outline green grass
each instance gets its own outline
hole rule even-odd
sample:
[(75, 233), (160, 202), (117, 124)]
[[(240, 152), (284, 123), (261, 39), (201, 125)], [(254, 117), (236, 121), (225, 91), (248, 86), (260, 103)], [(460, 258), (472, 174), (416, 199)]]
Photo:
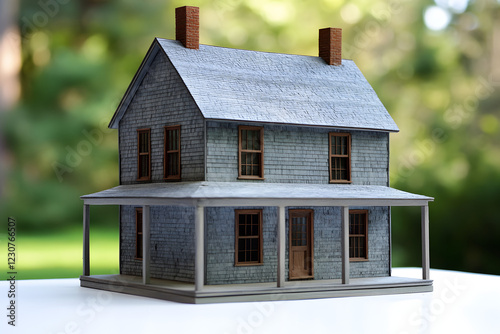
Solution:
[[(38, 279), (79, 277), (82, 272), (82, 228), (76, 228), (48, 234), (17, 234), (15, 243), (16, 247), (16, 279)], [(91, 274), (106, 274), (119, 273), (119, 233), (117, 228), (90, 228), (90, 266)], [(2, 276), (9, 271), (7, 267), (7, 234), (0, 235), (3, 250), (0, 255)]]

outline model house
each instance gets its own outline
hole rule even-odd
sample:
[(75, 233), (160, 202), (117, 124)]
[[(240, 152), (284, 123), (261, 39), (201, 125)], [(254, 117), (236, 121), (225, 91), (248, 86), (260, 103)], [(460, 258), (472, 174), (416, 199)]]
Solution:
[[(176, 8), (176, 40), (155, 38), (108, 126), (119, 131), (120, 186), (84, 196), (84, 271), (80, 281), (82, 286), (195, 303), (227, 301), (294, 299), (432, 291), (432, 282), (429, 278), (428, 203), (432, 198), (396, 190), (389, 185), (389, 134), (400, 130), (353, 61), (341, 59), (341, 28), (319, 29), (319, 57), (240, 50), (199, 44), (198, 7)], [(423, 279), (391, 277), (391, 206), (421, 206)], [(118, 205), (120, 209), (120, 275), (91, 276), (89, 262), (89, 209), (91, 205)], [(420, 222), (403, 221), (394, 224), (416, 224)]]

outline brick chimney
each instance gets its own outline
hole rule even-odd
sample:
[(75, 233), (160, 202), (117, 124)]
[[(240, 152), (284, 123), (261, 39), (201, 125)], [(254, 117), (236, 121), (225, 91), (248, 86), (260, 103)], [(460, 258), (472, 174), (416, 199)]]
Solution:
[(342, 41), (342, 28), (325, 28), (319, 30), (319, 57), (325, 60), (326, 63), (330, 65), (341, 65), (342, 61), (342, 55), (341, 57), (342, 47), (341, 43)]
[(199, 8), (191, 6), (177, 7), (175, 11), (176, 29), (176, 40), (180, 41), (186, 48), (195, 49), (199, 49)]

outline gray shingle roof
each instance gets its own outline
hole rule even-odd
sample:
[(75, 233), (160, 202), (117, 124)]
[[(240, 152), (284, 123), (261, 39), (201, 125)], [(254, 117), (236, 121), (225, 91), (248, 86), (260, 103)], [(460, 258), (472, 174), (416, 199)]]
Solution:
[[(92, 194), (81, 196), (82, 200), (133, 200), (144, 199), (154, 204), (152, 200), (176, 200), (221, 200), (227, 206), (228, 199), (235, 199), (245, 201), (255, 199), (264, 199), (270, 205), (277, 200), (299, 200), (308, 205), (324, 204), (319, 200), (327, 200), (330, 205), (335, 205), (334, 201), (360, 200), (366, 205), (394, 205), (391, 201), (395, 202), (400, 201), (408, 202), (408, 205), (422, 204), (433, 200), (433, 198), (406, 192), (384, 186), (362, 185), (303, 184), (287, 183), (231, 182), (212, 182), (201, 181), (197, 182), (161, 183), (122, 185)], [(382, 200), (384, 204), (373, 204), (372, 201)], [(116, 204), (120, 202), (107, 202)]]
[(329, 66), (319, 57), (261, 52), (202, 45), (199, 50), (187, 49), (179, 41), (156, 38), (148, 53), (113, 117), (110, 123), (110, 128), (116, 128), (154, 58), (161, 48), (178, 72), (202, 113), (206, 119), (246, 122), (259, 122), (376, 130), (397, 132), (399, 129), (371, 87), (353, 61), (344, 59), (341, 66)]
[(319, 57), (261, 52), (202, 45), (199, 50), (186, 49), (180, 42), (174, 40), (156, 39), (182, 78), (205, 118), (212, 119), (293, 124), (398, 131), (397, 126), (371, 87), (353, 61), (344, 59), (341, 66), (329, 66)]

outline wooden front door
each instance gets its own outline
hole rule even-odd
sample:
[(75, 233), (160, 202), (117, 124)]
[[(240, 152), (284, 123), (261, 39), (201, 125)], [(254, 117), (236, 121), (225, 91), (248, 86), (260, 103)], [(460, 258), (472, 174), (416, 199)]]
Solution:
[(289, 210), (289, 279), (298, 279), (311, 278), (314, 276), (313, 265), (313, 210)]

